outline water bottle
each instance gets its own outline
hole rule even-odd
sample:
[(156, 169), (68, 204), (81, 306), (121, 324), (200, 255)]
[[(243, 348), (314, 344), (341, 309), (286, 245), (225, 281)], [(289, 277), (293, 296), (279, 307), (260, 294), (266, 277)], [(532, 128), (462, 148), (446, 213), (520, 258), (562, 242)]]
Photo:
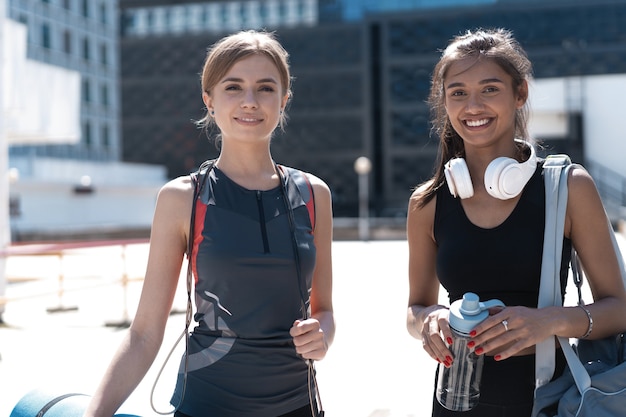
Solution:
[(474, 354), (473, 349), (468, 348), (467, 344), (470, 339), (469, 334), (473, 328), (488, 317), (488, 309), (497, 306), (505, 307), (502, 302), (496, 299), (481, 303), (477, 294), (469, 292), (464, 294), (463, 299), (452, 303), (449, 314), (449, 323), (454, 337), (450, 349), (453, 355), (454, 360), (450, 369), (441, 364), (439, 365), (438, 380), (436, 392), (436, 397), (439, 403), (447, 409), (454, 411), (468, 411), (478, 404), (480, 393), (480, 385), (484, 356)]

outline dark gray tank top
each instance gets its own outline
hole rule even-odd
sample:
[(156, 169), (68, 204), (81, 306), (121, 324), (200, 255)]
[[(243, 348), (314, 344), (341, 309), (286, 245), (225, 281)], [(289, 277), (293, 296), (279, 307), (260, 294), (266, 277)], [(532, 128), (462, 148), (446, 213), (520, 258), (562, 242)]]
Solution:
[[(196, 320), (198, 324), (190, 337), (187, 380), (184, 400), (179, 410), (191, 416), (246, 417), (274, 417), (304, 406), (309, 403), (307, 365), (296, 353), (289, 331), (295, 320), (304, 318), (308, 305), (316, 254), (309, 212), (293, 178), (304, 173), (288, 170), (283, 186), (267, 191), (248, 190), (235, 183), (216, 167), (209, 172), (196, 205), (192, 262), (195, 280)], [(172, 404), (177, 405), (182, 394), (184, 356)], [(301, 281), (298, 278), (295, 245), (301, 269)], [(294, 211), (291, 217), (287, 200)], [(295, 242), (291, 230), (295, 230)]]

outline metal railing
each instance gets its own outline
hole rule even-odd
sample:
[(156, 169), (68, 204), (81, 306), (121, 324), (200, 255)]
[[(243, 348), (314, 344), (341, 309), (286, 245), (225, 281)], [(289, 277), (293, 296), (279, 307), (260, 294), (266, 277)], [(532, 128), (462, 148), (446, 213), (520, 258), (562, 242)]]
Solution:
[(587, 161), (586, 166), (593, 178), (595, 182), (608, 214), (612, 222), (616, 222), (619, 220), (626, 220), (626, 177), (623, 175), (601, 164), (594, 161)]

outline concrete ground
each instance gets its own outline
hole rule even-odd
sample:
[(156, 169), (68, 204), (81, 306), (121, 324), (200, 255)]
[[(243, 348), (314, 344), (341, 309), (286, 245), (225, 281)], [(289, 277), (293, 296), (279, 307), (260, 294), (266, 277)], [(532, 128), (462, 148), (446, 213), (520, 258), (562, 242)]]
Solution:
[[(60, 394), (75, 392), (89, 394), (93, 391), (126, 330), (125, 323), (132, 318), (141, 288), (141, 281), (147, 258), (147, 244), (137, 244), (125, 248), (117, 247), (77, 250), (65, 256), (61, 265), (58, 258), (30, 257), (12, 257), (7, 261), (7, 274), (11, 280), (7, 289), (8, 304), (4, 315), (5, 325), (0, 327), (0, 417), (7, 417), (20, 398), (32, 389), (39, 388)], [(326, 358), (317, 364), (321, 395), (327, 417), (424, 417), (430, 415), (433, 382), (436, 363), (423, 352), (420, 342), (410, 337), (405, 329), (405, 315), (408, 292), (407, 273), (408, 248), (405, 240), (379, 241), (336, 241), (333, 246), (334, 268), (334, 302), (337, 327), (336, 338)], [(148, 374), (120, 411), (147, 417), (159, 416), (150, 407), (150, 391), (160, 367), (183, 329), (184, 314), (173, 314), (168, 322), (163, 347)], [(168, 363), (156, 388), (154, 402), (159, 411), (169, 411), (169, 399), (183, 347), (181, 343)], [(175, 301), (175, 310), (183, 310), (185, 306), (184, 278)], [(57, 292), (59, 267), (63, 270), (65, 291), (61, 298)], [(130, 280), (125, 290), (120, 281), (124, 273)], [(442, 290), (441, 296), (444, 303), (446, 294)]]
[[(120, 281), (124, 268), (121, 247), (78, 250), (64, 257), (63, 264), (65, 291), (62, 298), (57, 295), (59, 262), (58, 258), (18, 257), (8, 259), (7, 274), (11, 279), (7, 289), (8, 304), (4, 315), (5, 325), (0, 330), (0, 417), (8, 416), (19, 399), (32, 389), (39, 388), (59, 393), (79, 392), (90, 394), (94, 389), (127, 328), (114, 326), (132, 318), (141, 288), (141, 277), (146, 264), (147, 244), (128, 246), (125, 252), (127, 276), (131, 279), (125, 293)], [(336, 338), (326, 358), (317, 364), (320, 391), (327, 417), (404, 417), (429, 415), (431, 392), (435, 363), (422, 351), (421, 343), (411, 338), (405, 330), (405, 313), (407, 293), (407, 246), (404, 240), (385, 241), (339, 241), (334, 243), (334, 301), (337, 326)], [(150, 391), (159, 369), (184, 327), (184, 314), (173, 314), (169, 320), (162, 350), (145, 379), (124, 405), (122, 411), (143, 416), (158, 416), (150, 407)], [(159, 411), (169, 410), (168, 402), (183, 346), (182, 342), (166, 367), (157, 387), (154, 403)], [(176, 309), (185, 309), (184, 283), (176, 297)], [(53, 312), (64, 308), (77, 308), (73, 310)]]

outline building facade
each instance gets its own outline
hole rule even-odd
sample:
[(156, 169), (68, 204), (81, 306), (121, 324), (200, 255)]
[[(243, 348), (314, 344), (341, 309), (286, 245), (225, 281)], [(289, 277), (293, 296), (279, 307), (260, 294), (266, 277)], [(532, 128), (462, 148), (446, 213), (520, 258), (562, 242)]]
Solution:
[[(447, 4), (443, 7), (415, 7), (387, 13), (366, 9), (378, 2), (318, 1), (317, 25), (278, 25), (266, 28), (275, 31), (291, 55), (292, 72), (295, 77), (293, 101), (288, 109), (290, 119), (285, 132), (278, 132), (273, 143), (273, 152), (278, 161), (313, 171), (328, 182), (334, 194), (336, 216), (356, 216), (358, 204), (357, 176), (352, 163), (363, 154), (374, 162), (370, 185), (370, 206), (375, 216), (403, 216), (408, 197), (416, 184), (431, 176), (437, 149), (437, 139), (430, 134), (429, 111), (425, 103), (428, 93), (432, 68), (450, 38), (468, 29), (479, 27), (504, 27), (511, 30), (527, 50), (534, 64), (536, 81), (559, 78), (568, 81), (561, 107), (536, 115), (535, 137), (546, 144), (545, 152), (567, 152), (576, 160), (585, 162), (585, 118), (582, 113), (581, 77), (626, 73), (626, 30), (622, 23), (626, 18), (626, 1), (463, 2), (466, 6)], [(184, 174), (218, 152), (204, 133), (197, 130), (191, 121), (203, 115), (198, 76), (207, 46), (230, 31), (219, 28), (180, 30), (176, 33), (137, 33), (135, 24), (133, 31), (122, 30), (121, 48), (122, 99), (126, 110), (123, 116), (124, 158), (130, 161), (141, 161), (166, 165), (171, 176)], [(207, 2), (204, 7), (236, 8), (243, 15), (233, 30), (257, 27), (246, 20), (246, 10), (258, 10), (247, 4), (264, 2)], [(122, 17), (146, 13), (146, 2), (121, 1)], [(196, 2), (170, 2), (172, 7), (198, 7)], [(350, 19), (351, 14), (358, 2), (360, 18)], [(159, 7), (169, 7), (162, 0)]]
[(80, 142), (66, 145), (43, 145), (11, 146), (10, 157), (37, 156), (103, 161), (120, 159), (121, 153), (120, 128), (120, 116), (118, 40), (118, 5), (116, 0), (8, 0), (7, 17), (26, 25), (28, 34), (27, 58), (33, 60), (76, 71), (81, 74), (81, 106), (80, 111), (81, 135)]
[(164, 167), (139, 163), (131, 164), (122, 162), (119, 54), (119, 13), (117, 0), (7, 0), (0, 16), (4, 23), (5, 49), (12, 55), (2, 54), (3, 66), (10, 73), (2, 79), (4, 94), (11, 96), (2, 109), (10, 126), (5, 126), (0, 143), (4, 152), (8, 148), (10, 226), (12, 241), (106, 236), (133, 233), (148, 236), (156, 195), (166, 179)]

